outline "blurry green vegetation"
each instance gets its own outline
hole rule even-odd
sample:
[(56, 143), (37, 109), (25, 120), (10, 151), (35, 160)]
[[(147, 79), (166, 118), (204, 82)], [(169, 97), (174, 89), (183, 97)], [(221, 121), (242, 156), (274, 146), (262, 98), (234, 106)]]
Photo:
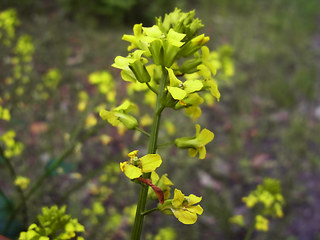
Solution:
[[(196, 226), (189, 228), (173, 221), (164, 222), (155, 214), (146, 225), (152, 235), (145, 237), (149, 239), (243, 239), (246, 233), (244, 228), (234, 226), (229, 220), (232, 216), (244, 213), (242, 197), (247, 196), (266, 177), (272, 177), (280, 180), (286, 202), (282, 219), (271, 219), (268, 232), (261, 234), (253, 233), (253, 239), (317, 239), (320, 210), (318, 206), (320, 191), (316, 184), (319, 180), (320, 119), (315, 116), (315, 110), (319, 105), (319, 0), (308, 0), (233, 1), (203, 0), (193, 5), (186, 1), (174, 2), (188, 9), (196, 8), (196, 13), (203, 19), (212, 49), (223, 52), (220, 56), (231, 56), (235, 64), (233, 71), (224, 63), (224, 71), (218, 70), (217, 77), (222, 95), (222, 102), (206, 108), (199, 120), (215, 133), (215, 140), (207, 147), (208, 157), (202, 161), (193, 161), (182, 151), (169, 150), (163, 158), (175, 158), (178, 168), (167, 167), (166, 171), (185, 192), (194, 192), (204, 196), (203, 201), (204, 215)], [(153, 18), (171, 10), (172, 6), (159, 2), (143, 5), (143, 1), (128, 1), (130, 5), (121, 5), (122, 1), (94, 1), (87, 7), (72, 1), (19, 1), (5, 0), (0, 3), (0, 10), (10, 7), (17, 8), (20, 21), (13, 19), (10, 24), (18, 28), (8, 41), (1, 38), (0, 85), (1, 105), (9, 109), (11, 114), (10, 122), (1, 122), (0, 135), (12, 128), (16, 133), (16, 142), (23, 142), (25, 146), (21, 156), (12, 159), (18, 175), (29, 177), (32, 184), (49, 162), (59, 158), (67, 146), (73, 149), (64, 162), (74, 166), (61, 165), (29, 203), (28, 213), (31, 224), (41, 209), (32, 207), (56, 204), (67, 204), (70, 215), (77, 217), (88, 233), (89, 239), (101, 239), (102, 235), (107, 239), (127, 239), (134, 212), (134, 206), (130, 207), (136, 200), (125, 181), (118, 181), (120, 177), (113, 165), (124, 159), (121, 149), (134, 141), (137, 146), (144, 141), (137, 135), (124, 136), (111, 127), (93, 134), (83, 143), (90, 129), (84, 130), (89, 114), (95, 112), (95, 107), (106, 100), (105, 93), (101, 94), (87, 81), (95, 82), (100, 92), (104, 91), (91, 73), (108, 70), (101, 78), (101, 82), (108, 82), (109, 71), (116, 82), (115, 87), (120, 100), (124, 93), (118, 70), (109, 67), (115, 56), (125, 52), (126, 44), (119, 41), (123, 33), (132, 31), (124, 24), (130, 22), (150, 22)], [(0, 158), (1, 174), (0, 215), (2, 219), (9, 216), (19, 195), (13, 192), (11, 179)], [(173, 111), (166, 114), (164, 122), (170, 120), (175, 125), (166, 124), (169, 132), (194, 134), (194, 128), (186, 129)], [(10, 229), (11, 236), (17, 235), (23, 225), (21, 216), (17, 215)], [(172, 228), (158, 231), (152, 227), (156, 224)], [(233, 78), (222, 76), (230, 71), (234, 72)], [(164, 143), (173, 140), (166, 138), (160, 133)], [(28, 46), (19, 51), (19, 43)], [(4, 101), (5, 96), (11, 96), (11, 101)], [(218, 48), (226, 43), (231, 47)], [(94, 100), (92, 107), (87, 99)], [(0, 231), (5, 226), (1, 220)], [(136, 100), (142, 99), (138, 93)]]

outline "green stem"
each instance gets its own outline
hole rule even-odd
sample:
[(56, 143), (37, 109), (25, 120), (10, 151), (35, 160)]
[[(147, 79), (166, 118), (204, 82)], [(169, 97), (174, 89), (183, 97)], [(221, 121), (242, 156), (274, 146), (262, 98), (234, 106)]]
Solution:
[(141, 213), (142, 217), (143, 216), (147, 215), (151, 213), (160, 210), (157, 208), (153, 208), (151, 209), (150, 209)]
[(150, 90), (154, 92), (155, 94), (159, 94), (158, 93), (147, 81), (146, 84)]
[(150, 137), (150, 134), (142, 129), (138, 127), (137, 127), (134, 129), (140, 132), (149, 137)]
[(168, 143), (159, 144), (158, 143), (157, 148), (163, 148), (169, 146), (171, 146), (175, 144), (174, 142), (166, 142)]
[[(167, 71), (163, 66), (162, 71), (162, 77), (159, 88), (159, 93), (157, 96), (156, 106), (154, 116), (154, 120), (152, 125), (151, 134), (149, 139), (148, 150), (148, 154), (152, 154), (156, 153), (157, 147), (157, 141), (159, 129), (160, 120), (162, 111), (166, 107), (160, 102), (163, 98), (165, 92), (165, 88), (167, 80)], [(134, 224), (131, 237), (132, 240), (140, 240), (142, 230), (144, 215), (141, 214), (145, 211), (148, 190), (148, 186), (144, 185), (141, 185), (139, 197)], [(142, 177), (148, 179), (150, 178), (151, 173), (144, 173)]]
[[(18, 186), (15, 186), (16, 191), (18, 194), (21, 201), (20, 206), (20, 210), (22, 207), (23, 221), (23, 225), (26, 226), (27, 226), (28, 222), (28, 215), (27, 206), (26, 202), (27, 200), (24, 194), (22, 189)], [(3, 159), (5, 163), (8, 168), (13, 182), (14, 182), (17, 176), (14, 168), (9, 159), (5, 156), (4, 151), (1, 146), (0, 148), (0, 155)], [(13, 219), (15, 215), (13, 214), (12, 213), (12, 217), (7, 220), (6, 225), (10, 226), (9, 221), (10, 223)], [(6, 234), (8, 229), (8, 228), (9, 227), (5, 226), (3, 233)]]
[[(80, 129), (75, 135), (74, 134), (75, 140), (78, 136), (80, 141), (75, 141), (70, 144), (62, 153), (57, 159), (54, 164), (41, 175), (35, 182), (17, 207), (12, 211), (4, 228), (4, 233), (5, 235), (7, 231), (11, 225), (13, 220), (15, 216), (25, 205), (25, 204), (31, 197), (40, 187), (43, 183), (46, 178), (55, 170), (60, 166), (61, 162), (67, 158), (68, 156), (72, 154), (75, 147), (78, 142), (83, 142), (93, 135), (101, 128), (104, 126), (99, 124), (92, 128), (82, 137), (80, 137), (79, 138), (80, 133)], [(81, 128), (76, 128), (79, 129)]]
[(245, 236), (244, 240), (250, 240), (251, 237), (254, 230), (255, 222), (255, 221), (254, 219), (250, 226)]

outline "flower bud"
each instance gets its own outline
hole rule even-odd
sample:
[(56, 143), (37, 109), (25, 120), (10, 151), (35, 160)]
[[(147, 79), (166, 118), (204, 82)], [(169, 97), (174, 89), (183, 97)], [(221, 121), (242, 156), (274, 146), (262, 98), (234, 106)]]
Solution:
[(151, 53), (151, 55), (155, 64), (158, 65), (162, 65), (163, 61), (163, 51), (162, 44), (161, 40), (155, 40), (150, 43), (149, 50)]
[(137, 80), (142, 83), (149, 82), (151, 78), (145, 66), (140, 60), (137, 60), (132, 63), (129, 64), (129, 67), (134, 74)]
[(119, 118), (117, 119), (122, 123), (129, 129), (134, 129), (139, 126), (139, 125), (136, 119), (132, 116), (124, 113), (118, 112), (114, 112), (114, 115)]
[(174, 140), (175, 145), (179, 148), (196, 148), (200, 145), (199, 144), (196, 138), (194, 137), (181, 137), (183, 138), (178, 138)]
[(201, 47), (202, 46), (208, 42), (210, 38), (207, 36), (206, 38), (204, 34), (203, 34), (194, 38), (190, 41), (188, 42), (184, 45), (179, 53), (179, 55), (184, 57), (188, 57), (200, 49)]
[(189, 74), (198, 71), (196, 67), (200, 64), (201, 64), (202, 60), (198, 58), (196, 59), (193, 58), (193, 59), (186, 60), (179, 69), (180, 71), (180, 72)]

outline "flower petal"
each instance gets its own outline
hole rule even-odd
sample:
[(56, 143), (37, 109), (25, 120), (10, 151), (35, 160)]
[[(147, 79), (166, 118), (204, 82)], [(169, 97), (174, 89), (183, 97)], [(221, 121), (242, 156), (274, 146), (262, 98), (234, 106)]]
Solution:
[(161, 165), (162, 161), (162, 160), (159, 154), (148, 154), (140, 158), (141, 163), (142, 167), (142, 172), (145, 173), (154, 171), (157, 168)]
[(155, 185), (159, 180), (159, 176), (154, 170), (151, 174), (151, 180)]
[(200, 215), (203, 213), (203, 210), (201, 206), (199, 205), (195, 205), (197, 206), (192, 206), (188, 207), (188, 209), (189, 211), (197, 214)]
[(139, 150), (133, 150), (135, 151), (130, 151), (132, 152), (128, 153), (128, 157), (132, 158), (137, 156), (137, 154)]
[(185, 198), (185, 196), (180, 190), (176, 189), (175, 189), (174, 193), (174, 197), (172, 203), (173, 207), (175, 208), (179, 208), (182, 204)]
[(123, 173), (125, 170), (125, 168), (128, 163), (129, 162), (120, 162), (120, 168)]
[(206, 156), (206, 148), (203, 146), (204, 147), (200, 147), (199, 150), (199, 159), (204, 159)]
[(166, 68), (168, 72), (170, 82), (170, 86), (173, 87), (178, 87), (181, 83), (182, 85), (182, 81), (180, 81), (175, 75), (172, 69), (170, 68)]
[(127, 164), (125, 167), (124, 172), (127, 177), (131, 179), (134, 179), (140, 177), (142, 174), (142, 170), (139, 168), (130, 164)]
[(103, 120), (107, 120), (110, 124), (114, 126), (118, 126), (120, 124), (120, 120), (119, 122), (117, 115), (116, 117), (115, 114), (113, 112), (105, 110), (101, 110), (99, 114), (100, 116)]
[(197, 214), (195, 213), (190, 212), (187, 210), (180, 209), (178, 210), (174, 210), (173, 212), (176, 218), (181, 222), (185, 224), (194, 224), (196, 222), (197, 218)]
[(159, 27), (156, 25), (151, 26), (153, 27), (142, 27), (143, 30), (146, 35), (153, 38), (160, 38), (163, 34)]
[(195, 92), (201, 90), (203, 86), (202, 81), (198, 80), (188, 80), (183, 83), (184, 89), (187, 93), (190, 93)]
[(203, 129), (197, 137), (196, 139), (197, 139), (200, 144), (200, 146), (204, 146), (213, 140), (214, 136), (213, 132), (211, 132), (211, 131), (207, 129)]
[(197, 155), (198, 151), (198, 150), (193, 148), (189, 148), (188, 151), (189, 156), (191, 157), (195, 157)]
[(199, 197), (193, 194), (191, 194), (187, 197), (188, 201), (188, 205), (193, 205), (201, 201), (202, 199), (202, 197)]
[(180, 41), (186, 36), (186, 34), (180, 33), (177, 32), (172, 29), (170, 29), (167, 35), (167, 39), (170, 44), (176, 46), (176, 47), (180, 47), (185, 43)]
[(176, 87), (172, 87), (168, 86), (168, 88), (167, 86), (168, 90), (173, 98), (177, 100), (182, 100), (187, 94), (183, 89)]

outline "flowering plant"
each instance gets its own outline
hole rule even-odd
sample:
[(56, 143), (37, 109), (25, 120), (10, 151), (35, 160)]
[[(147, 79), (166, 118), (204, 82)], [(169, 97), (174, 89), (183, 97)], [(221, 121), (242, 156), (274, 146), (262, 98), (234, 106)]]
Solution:
[[(186, 114), (195, 120), (201, 115), (200, 105), (208, 99), (212, 101), (220, 99), (220, 94), (214, 77), (216, 69), (210, 57), (210, 50), (205, 44), (209, 41), (209, 37), (202, 34), (198, 35), (198, 31), (203, 27), (202, 21), (195, 17), (195, 10), (185, 13), (176, 8), (172, 13), (168, 14), (163, 18), (156, 18), (156, 24), (151, 27), (144, 27), (141, 23), (133, 26), (133, 35), (125, 34), (122, 39), (130, 43), (128, 47), (129, 54), (125, 57), (121, 56), (116, 57), (112, 66), (121, 70), (121, 76), (123, 80), (129, 82), (128, 93), (135, 90), (142, 91), (147, 91), (145, 95), (146, 100), (154, 109), (153, 121), (151, 120), (151, 131), (147, 132), (139, 127), (144, 125), (133, 115), (139, 112), (138, 107), (129, 100), (125, 100), (120, 106), (109, 110), (104, 109), (100, 111), (100, 117), (114, 126), (139, 131), (149, 137), (148, 151), (143, 157), (138, 157), (138, 149), (128, 153), (129, 160), (120, 163), (121, 171), (131, 180), (142, 185), (141, 187), (132, 234), (132, 239), (140, 239), (144, 216), (154, 211), (160, 211), (166, 214), (173, 215), (181, 222), (185, 224), (194, 224), (197, 220), (197, 216), (202, 214), (203, 210), (198, 203), (203, 199), (193, 194), (186, 196), (179, 189), (174, 189), (174, 196), (170, 200), (170, 191), (173, 184), (166, 174), (160, 177), (155, 171), (163, 163), (171, 159), (162, 159), (158, 152), (158, 137), (161, 115), (166, 108), (171, 108), (177, 110), (184, 109)], [(196, 124), (196, 137), (178, 137), (174, 142), (177, 147), (189, 149), (189, 156), (194, 157), (199, 153), (199, 159), (204, 159), (206, 155), (206, 145), (213, 140), (214, 134), (208, 129), (201, 130), (200, 124)], [(159, 203), (157, 207), (149, 210), (145, 210), (147, 199), (158, 199)]]

